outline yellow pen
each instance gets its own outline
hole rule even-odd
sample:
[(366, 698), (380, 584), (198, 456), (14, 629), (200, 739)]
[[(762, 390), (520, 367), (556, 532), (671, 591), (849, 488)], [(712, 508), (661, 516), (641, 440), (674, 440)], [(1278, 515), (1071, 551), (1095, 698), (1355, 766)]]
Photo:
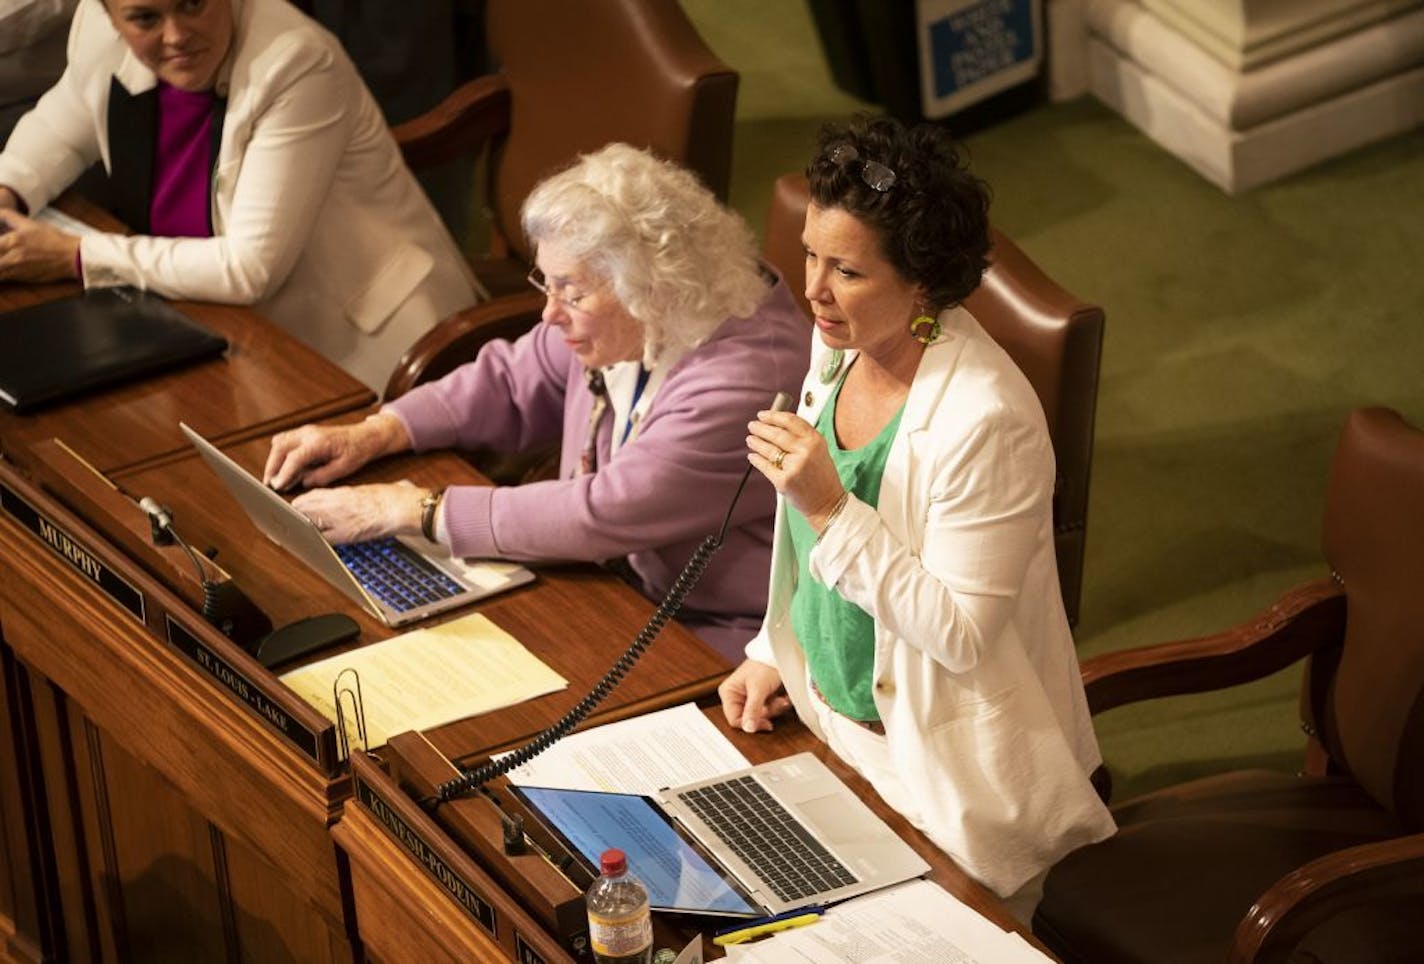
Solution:
[(793, 911), (720, 932), (712, 939), (715, 945), (724, 946), (742, 943), (764, 935), (780, 931), (809, 925), (815, 923), (823, 912), (815, 907)]

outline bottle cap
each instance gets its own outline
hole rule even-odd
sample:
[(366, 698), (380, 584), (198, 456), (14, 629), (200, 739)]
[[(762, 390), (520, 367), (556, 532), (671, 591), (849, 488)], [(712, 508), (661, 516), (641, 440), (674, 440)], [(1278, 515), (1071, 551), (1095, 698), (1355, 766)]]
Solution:
[(606, 876), (617, 876), (626, 872), (626, 855), (621, 849), (611, 848), (602, 852), (600, 863), (602, 873)]

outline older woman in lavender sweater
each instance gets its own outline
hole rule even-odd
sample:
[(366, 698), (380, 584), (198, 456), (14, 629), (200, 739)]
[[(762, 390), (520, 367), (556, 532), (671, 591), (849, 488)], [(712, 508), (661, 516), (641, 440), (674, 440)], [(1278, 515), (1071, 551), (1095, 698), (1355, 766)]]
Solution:
[[(420, 386), (356, 426), (306, 427), (275, 437), (264, 477), (274, 488), (326, 486), (374, 458), (411, 449), (482, 446), (509, 451), (562, 439), (559, 479), (511, 487), (452, 486), (441, 493), (388, 485), (315, 489), (293, 502), (338, 543), (421, 531), (463, 556), (537, 560), (627, 561), (623, 569), (647, 596), (661, 599), (702, 538), (716, 530), (745, 468), (747, 425), (778, 391), (795, 392), (805, 365), (810, 330), (785, 283), (759, 263), (751, 234), (742, 219), (722, 206), (690, 173), (626, 145), (610, 145), (541, 183), (526, 201), (521, 219), (538, 255), (530, 281), (548, 297), (541, 323), (517, 342), (492, 342), (475, 359), (439, 381)], [(724, 546), (685, 603), (682, 620), (720, 651), (733, 658), (759, 625), (765, 606), (775, 491), (756, 475), (736, 507)]]

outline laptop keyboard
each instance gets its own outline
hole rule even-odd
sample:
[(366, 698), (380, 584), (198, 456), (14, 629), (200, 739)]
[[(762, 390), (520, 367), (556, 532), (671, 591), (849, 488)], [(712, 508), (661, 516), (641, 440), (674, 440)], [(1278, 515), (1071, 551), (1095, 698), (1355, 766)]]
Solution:
[(858, 879), (823, 846), (752, 776), (748, 775), (679, 793), (679, 798), (742, 860), (753, 869), (782, 901), (797, 901), (854, 883)]
[(397, 612), (405, 612), (420, 606), (457, 595), (465, 590), (460, 584), (393, 536), (370, 541), (333, 546), (340, 559), (366, 591)]

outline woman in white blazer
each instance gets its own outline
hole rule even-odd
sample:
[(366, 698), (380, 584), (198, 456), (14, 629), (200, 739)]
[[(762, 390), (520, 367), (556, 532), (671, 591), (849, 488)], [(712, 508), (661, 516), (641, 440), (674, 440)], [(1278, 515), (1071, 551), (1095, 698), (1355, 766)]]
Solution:
[[(0, 279), (40, 281), (79, 277), (86, 286), (132, 285), (175, 298), (251, 305), (377, 389), (405, 348), (439, 319), (476, 301), (476, 284), (465, 261), (407, 168), (377, 106), (338, 41), (284, 0), (82, 0), (71, 27), (66, 72), (19, 123), (0, 157), (0, 255)], [(80, 238), (23, 215), (43, 207), (98, 159), (110, 174), (114, 211), (136, 234), (89, 234)]]
[(749, 427), (749, 459), (780, 491), (766, 622), (720, 691), (728, 722), (749, 732), (771, 729), (772, 718), (790, 707), (891, 804), (1028, 923), (1050, 866), (1072, 849), (1110, 836), (1115, 825), (1088, 778), (1100, 762), (1057, 581), (1051, 522), (1053, 455), (1041, 406), (1021, 371), (959, 303), (980, 282), (988, 249), (987, 188), (965, 169), (949, 134), (929, 124), (910, 129), (883, 117), (827, 128), (808, 171), (812, 196), (805, 227), (806, 289), (818, 329), (797, 413), (763, 412)]

